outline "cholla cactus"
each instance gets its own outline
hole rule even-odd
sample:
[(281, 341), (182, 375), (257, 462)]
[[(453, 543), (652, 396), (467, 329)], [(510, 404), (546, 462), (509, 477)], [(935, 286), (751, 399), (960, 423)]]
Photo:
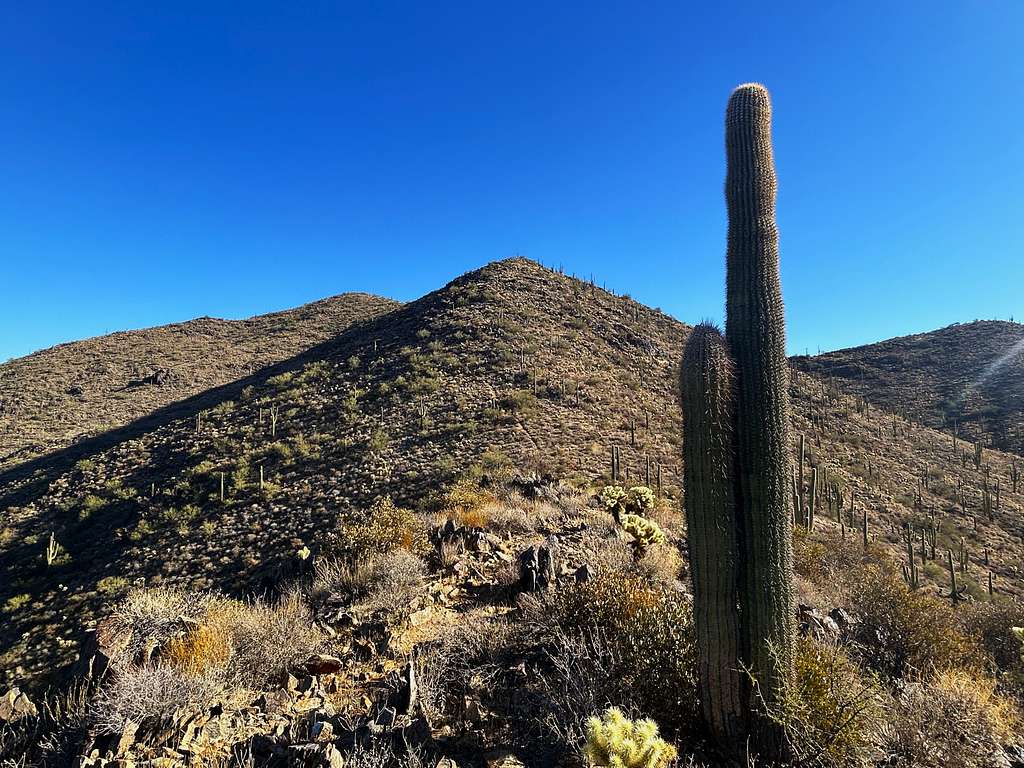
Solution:
[(616, 485), (607, 485), (601, 492), (599, 497), (604, 507), (610, 512), (615, 513), (617, 511), (621, 512), (625, 511), (629, 493), (624, 487)]
[(608, 708), (602, 717), (592, 717), (587, 722), (587, 738), (583, 753), (591, 766), (614, 768), (663, 768), (673, 761), (677, 754), (674, 747), (659, 737), (657, 724), (651, 719), (631, 721), (617, 708)]
[(1011, 631), (1022, 644), (1021, 651), (1021, 659), (1024, 663), (1024, 627), (1012, 627)]
[(633, 537), (633, 546), (639, 550), (654, 544), (662, 544), (666, 542), (665, 534), (656, 523), (638, 514), (634, 514), (630, 511), (642, 512), (652, 509), (655, 505), (655, 497), (651, 489), (645, 486), (634, 486), (627, 491), (623, 486), (610, 485), (601, 490), (600, 499), (604, 507), (611, 513), (622, 528)]
[(634, 546), (642, 548), (656, 544), (663, 544), (667, 541), (664, 533), (657, 523), (641, 516), (632, 514), (620, 515), (619, 521), (622, 528), (634, 538)]
[(627, 509), (639, 513), (643, 513), (653, 509), (656, 503), (656, 498), (652, 489), (646, 486), (634, 486), (629, 489), (627, 497)]

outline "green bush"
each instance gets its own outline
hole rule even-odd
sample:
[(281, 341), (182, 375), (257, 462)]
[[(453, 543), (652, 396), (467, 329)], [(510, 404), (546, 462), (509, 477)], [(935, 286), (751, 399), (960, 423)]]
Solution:
[(785, 690), (779, 702), (768, 708), (768, 715), (782, 725), (798, 764), (826, 768), (857, 768), (867, 765), (880, 712), (879, 698), (880, 688), (871, 678), (867, 678), (840, 647), (820, 643), (810, 638), (804, 638), (797, 645), (794, 680)]
[(908, 590), (902, 578), (889, 563), (868, 565), (851, 575), (852, 609), (859, 620), (856, 635), (860, 655), (865, 665), (885, 677), (895, 679), (913, 675), (928, 675), (951, 668), (976, 668), (984, 657), (977, 643), (965, 635), (949, 602), (919, 590)]
[(551, 608), (554, 620), (563, 630), (572, 631), (601, 629), (612, 647), (617, 666), (616, 672), (623, 684), (629, 687), (639, 708), (673, 734), (690, 733), (699, 721), (696, 662), (691, 608), (680, 593), (648, 582), (639, 576), (620, 572), (607, 572), (590, 581), (563, 589), (552, 598)]
[(373, 553), (384, 553), (396, 549), (402, 549), (421, 555), (430, 550), (427, 528), (423, 521), (411, 510), (398, 507), (387, 497), (382, 497), (354, 520), (343, 521), (336, 531), (332, 541), (328, 542), (328, 548), (340, 557), (348, 559), (366, 557)]

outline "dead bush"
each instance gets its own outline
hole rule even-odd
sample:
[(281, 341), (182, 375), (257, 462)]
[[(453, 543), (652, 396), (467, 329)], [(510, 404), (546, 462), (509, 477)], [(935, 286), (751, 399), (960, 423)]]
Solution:
[(604, 572), (592, 581), (568, 587), (552, 596), (545, 607), (550, 614), (545, 621), (554, 623), (562, 632), (573, 633), (602, 628), (618, 662), (615, 672), (630, 689), (635, 702), (644, 715), (653, 718), (668, 733), (676, 737), (691, 732), (699, 719), (697, 691), (696, 654), (692, 629), (692, 610), (681, 593), (649, 582), (641, 576), (618, 572)]
[(436, 723), (456, 717), (460, 711), (464, 695), (475, 689), (485, 689), (496, 679), (501, 670), (496, 661), (514, 641), (515, 632), (510, 624), (503, 620), (496, 621), (477, 617), (468, 617), (464, 622), (447, 629), (435, 640), (420, 647), (415, 659), (419, 695), (425, 714)]
[(617, 644), (609, 640), (605, 631), (597, 626), (573, 632), (556, 631), (545, 652), (550, 670), (540, 678), (540, 688), (544, 695), (545, 707), (538, 715), (541, 724), (558, 743), (582, 756), (580, 746), (585, 740), (587, 719), (611, 706), (617, 706), (633, 718), (640, 714), (631, 689), (623, 684), (623, 679), (618, 673), (623, 663)]
[(342, 599), (358, 611), (371, 615), (380, 615), (393, 619), (402, 615), (416, 597), (422, 594), (424, 581), (427, 570), (423, 559), (408, 551), (399, 549), (351, 561), (329, 560), (317, 565), (311, 592), (314, 599), (321, 600), (333, 597)]
[(103, 687), (93, 704), (92, 720), (102, 733), (120, 733), (129, 721), (136, 724), (149, 723), (167, 723), (177, 710), (211, 706), (224, 691), (223, 680), (213, 675), (184, 675), (175, 667), (159, 664), (126, 665)]
[(259, 601), (242, 604), (223, 618), (230, 629), (234, 651), (229, 666), (230, 679), (245, 687), (261, 688), (284, 677), (288, 671), (322, 649), (326, 639), (322, 631), (313, 625), (309, 608), (298, 593), (288, 593), (272, 604)]
[(929, 681), (911, 683), (895, 701), (893, 707), (879, 733), (880, 746), (889, 759), (886, 765), (895, 768), (987, 768), (998, 764), (1002, 745), (1013, 737), (1020, 725), (1019, 714), (1013, 705), (995, 692), (993, 681), (964, 670), (948, 670)]

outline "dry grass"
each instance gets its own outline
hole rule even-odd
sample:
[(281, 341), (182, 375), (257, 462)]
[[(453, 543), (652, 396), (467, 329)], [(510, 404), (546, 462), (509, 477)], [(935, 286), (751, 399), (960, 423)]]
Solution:
[(377, 615), (395, 621), (407, 614), (410, 604), (423, 590), (427, 568), (422, 558), (402, 548), (380, 554), (373, 554), (353, 561), (329, 560), (317, 564), (311, 590), (312, 599), (321, 601), (331, 598), (339, 598), (351, 605), (353, 609), (368, 615)]
[(890, 758), (887, 764), (896, 768), (987, 768), (998, 763), (995, 758), (1001, 751), (1001, 745), (1020, 733), (1020, 713), (1010, 701), (996, 693), (993, 681), (963, 670), (951, 670), (939, 674), (934, 680), (910, 685), (894, 702), (890, 713), (880, 731), (880, 746)]
[(212, 669), (223, 668), (232, 656), (232, 639), (228, 631), (229, 627), (219, 622), (215, 624), (204, 624), (170, 640), (161, 651), (161, 660), (189, 675), (199, 675)]

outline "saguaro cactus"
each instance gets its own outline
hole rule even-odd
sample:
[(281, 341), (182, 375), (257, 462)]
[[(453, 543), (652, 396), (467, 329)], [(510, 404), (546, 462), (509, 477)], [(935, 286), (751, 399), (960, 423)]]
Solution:
[(733, 439), (735, 388), (733, 365), (724, 340), (716, 327), (703, 323), (693, 330), (686, 346), (681, 369), (683, 399), (686, 518), (694, 600), (694, 614), (704, 720), (716, 738), (723, 744), (741, 744), (746, 732), (746, 716), (749, 694), (740, 660), (740, 620), (738, 607), (737, 524), (735, 497), (735, 457)]
[(771, 140), (771, 105), (768, 91), (759, 84), (740, 85), (732, 94), (726, 112), (727, 175), (725, 189), (728, 214), (726, 339), (737, 370), (736, 441), (739, 484), (737, 498), (743, 532), (739, 557), (744, 564), (741, 597), (746, 654), (765, 701), (774, 703), (791, 674), (795, 631), (793, 608), (791, 527), (788, 494), (790, 471), (788, 367), (785, 351), (785, 324), (779, 272), (778, 234), (775, 219), (776, 178)]
[[(722, 546), (728, 539), (718, 530), (709, 535), (706, 525), (691, 531), (691, 563), (694, 576), (695, 608), (709, 616), (724, 616), (739, 605), (738, 660), (751, 671), (758, 690), (744, 704), (750, 703), (752, 746), (769, 762), (788, 757), (783, 731), (772, 718), (763, 715), (762, 702), (770, 708), (781, 699), (792, 676), (795, 630), (793, 607), (790, 493), (792, 481), (789, 447), (789, 403), (784, 318), (778, 263), (778, 238), (775, 221), (776, 182), (771, 140), (771, 103), (765, 87), (752, 83), (735, 89), (725, 113), (727, 172), (725, 189), (728, 215), (725, 345), (707, 329), (696, 329), (684, 356), (682, 380), (684, 401), (687, 514), (692, 521), (704, 521), (710, 514), (732, 526), (736, 544), (736, 566), (728, 569), (736, 580), (738, 600), (708, 587), (708, 575), (701, 570), (708, 546)], [(708, 472), (709, 446), (716, 446), (731, 440), (731, 460), (719, 462), (733, 480)], [(734, 417), (727, 420), (707, 383), (711, 380), (732, 384)], [(697, 596), (703, 588), (706, 599), (719, 601), (715, 608), (697, 606)], [(733, 693), (719, 689), (713, 694), (720, 709)], [(702, 669), (707, 687), (720, 685), (710, 669)], [(719, 734), (718, 712), (706, 713), (711, 729)], [(722, 505), (735, 503), (736, 517), (729, 516)], [(721, 621), (711, 629), (722, 644)], [(717, 488), (718, 483), (731, 486), (731, 497)], [(718, 574), (714, 585), (726, 578)]]

